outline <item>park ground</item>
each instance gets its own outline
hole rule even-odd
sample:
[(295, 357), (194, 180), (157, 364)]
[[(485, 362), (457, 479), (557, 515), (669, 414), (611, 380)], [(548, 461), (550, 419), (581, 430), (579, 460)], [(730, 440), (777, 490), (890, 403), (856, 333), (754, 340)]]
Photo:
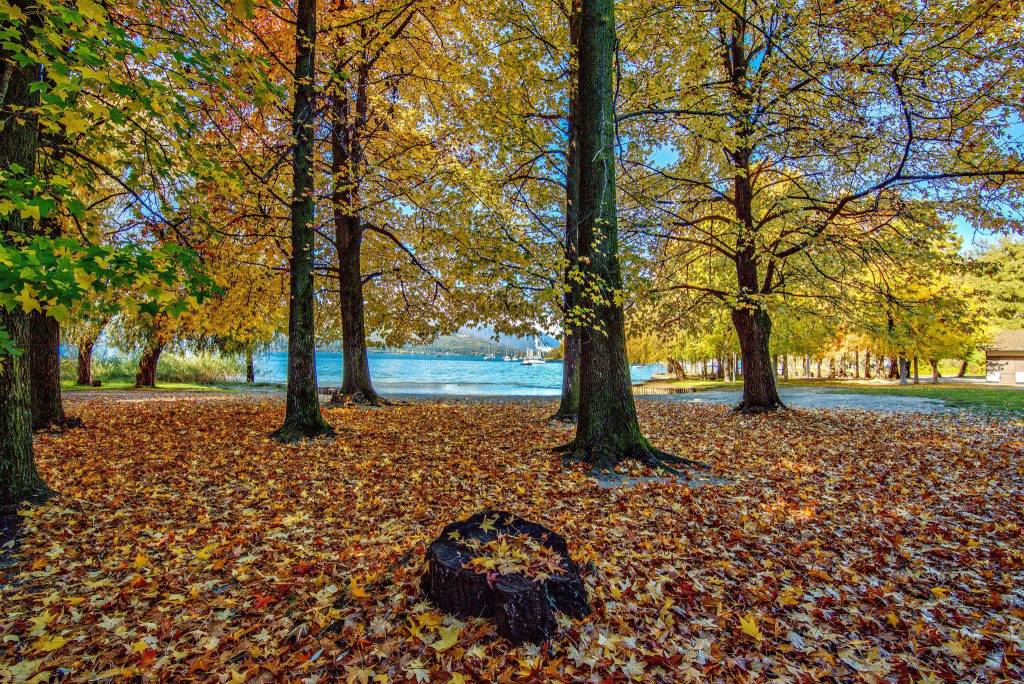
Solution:
[[(930, 380), (902, 385), (892, 381), (835, 379), (794, 379), (779, 382), (780, 395), (788, 405), (803, 408), (848, 408), (893, 412), (934, 412), (964, 410), (989, 415), (1003, 415), (1010, 418), (1024, 416), (1024, 387), (989, 385), (979, 378), (942, 380), (933, 384)], [(687, 394), (670, 395), (675, 399), (686, 401), (706, 401), (736, 405), (741, 395), (742, 382), (732, 382), (697, 380), (676, 380), (672, 381), (653, 381), (643, 384), (647, 389), (683, 391)]]
[[(878, 412), (802, 410), (746, 418), (718, 405), (639, 401), (643, 424), (655, 445), (709, 463), (718, 485), (652, 481), (628, 488), (602, 486), (579, 467), (567, 468), (549, 452), (572, 433), (548, 422), (551, 401), (448, 403), (429, 401), (378, 409), (327, 408), (338, 438), (285, 446), (268, 439), (283, 414), (280, 399), (227, 393), (115, 392), (72, 394), (67, 402), (86, 427), (36, 438), (41, 471), (60, 496), (26, 512), (18, 546), (0, 564), (0, 680), (93, 681), (139, 678), (169, 681), (456, 681), (779, 680), (1020, 681), (1024, 673), (1024, 429), (1017, 421), (966, 414), (896, 416)], [(582, 622), (563, 621), (558, 638), (543, 646), (511, 647), (484, 621), (457, 622), (421, 599), (418, 585), (425, 547), (447, 523), (486, 508), (511, 511), (563, 533), (582, 566), (594, 611)]]

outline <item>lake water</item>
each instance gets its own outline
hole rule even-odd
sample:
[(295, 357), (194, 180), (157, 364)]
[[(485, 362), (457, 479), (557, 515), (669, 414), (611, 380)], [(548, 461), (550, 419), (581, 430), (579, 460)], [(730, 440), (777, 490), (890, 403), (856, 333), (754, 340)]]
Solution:
[[(522, 365), (519, 361), (486, 360), (477, 356), (412, 354), (369, 351), (370, 372), (375, 388), (383, 394), (505, 395), (528, 396), (559, 396), (561, 387), (562, 362), (550, 362), (539, 365)], [(267, 352), (255, 357), (256, 382), (287, 382), (287, 352)], [(316, 359), (318, 385), (330, 387), (341, 387), (342, 357), (340, 352), (317, 352)], [(660, 364), (631, 366), (633, 382), (649, 380), (652, 374), (665, 370)]]

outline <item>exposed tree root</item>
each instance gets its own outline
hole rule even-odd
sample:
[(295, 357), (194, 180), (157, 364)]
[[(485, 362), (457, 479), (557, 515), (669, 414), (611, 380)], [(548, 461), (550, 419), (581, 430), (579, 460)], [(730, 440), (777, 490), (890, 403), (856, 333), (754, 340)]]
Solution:
[(392, 406), (394, 403), (371, 390), (356, 390), (352, 392), (346, 392), (340, 391), (331, 393), (329, 403), (332, 406), (353, 406), (376, 407)]
[(551, 453), (562, 454), (564, 463), (586, 463), (598, 470), (610, 470), (619, 463), (628, 459), (636, 460), (647, 466), (678, 476), (685, 475), (679, 469), (680, 467), (698, 470), (709, 470), (710, 466), (703, 462), (677, 456), (656, 448), (645, 441), (620, 449), (606, 445), (598, 445), (594, 446), (580, 445), (575, 441), (554, 448)]
[(564, 412), (560, 410), (548, 418), (548, 422), (558, 423), (565, 427), (576, 425), (577, 419), (577, 412)]
[(788, 407), (779, 399), (776, 399), (766, 406), (762, 405), (748, 405), (746, 401), (742, 400), (733, 410), (745, 415), (755, 415), (772, 412), (778, 410), (784, 410)]
[(84, 427), (84, 422), (80, 417), (74, 416), (66, 416), (60, 419), (53, 420), (40, 424), (33, 424), (33, 430), (39, 432), (39, 431), (62, 432), (73, 429)]
[(271, 433), (271, 437), (282, 443), (292, 443), (304, 440), (322, 437), (335, 437), (335, 430), (322, 418), (311, 422), (307, 422), (294, 419), (288, 420), (277, 430)]

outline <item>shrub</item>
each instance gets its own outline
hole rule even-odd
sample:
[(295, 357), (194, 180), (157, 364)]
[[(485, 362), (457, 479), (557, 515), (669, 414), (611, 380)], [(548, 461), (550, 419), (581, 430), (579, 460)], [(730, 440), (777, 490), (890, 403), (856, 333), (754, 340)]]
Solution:
[[(211, 354), (183, 354), (166, 352), (161, 355), (157, 369), (157, 382), (166, 382), (200, 384), (216, 384), (243, 378), (245, 373), (244, 363), (238, 359)], [(138, 368), (138, 356), (118, 356), (93, 357), (93, 378), (105, 384), (120, 382), (133, 382)], [(63, 380), (74, 382), (76, 378), (76, 357), (63, 357), (61, 364), (61, 375)]]

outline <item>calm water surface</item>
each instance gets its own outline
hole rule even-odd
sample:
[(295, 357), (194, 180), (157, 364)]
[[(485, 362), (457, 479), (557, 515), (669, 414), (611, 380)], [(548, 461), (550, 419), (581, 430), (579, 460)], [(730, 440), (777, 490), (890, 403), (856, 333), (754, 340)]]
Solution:
[[(523, 365), (517, 361), (488, 360), (475, 356), (402, 354), (372, 350), (369, 354), (370, 371), (376, 389), (385, 394), (509, 395), (528, 396), (556, 396), (560, 394), (562, 362), (550, 362), (540, 365)], [(287, 378), (287, 352), (268, 352), (256, 357), (256, 380), (260, 382), (285, 382)], [(340, 386), (342, 370), (341, 352), (317, 352), (316, 359), (318, 383), (322, 386)], [(665, 370), (660, 364), (632, 366), (631, 371), (634, 383), (646, 380), (654, 373)]]

